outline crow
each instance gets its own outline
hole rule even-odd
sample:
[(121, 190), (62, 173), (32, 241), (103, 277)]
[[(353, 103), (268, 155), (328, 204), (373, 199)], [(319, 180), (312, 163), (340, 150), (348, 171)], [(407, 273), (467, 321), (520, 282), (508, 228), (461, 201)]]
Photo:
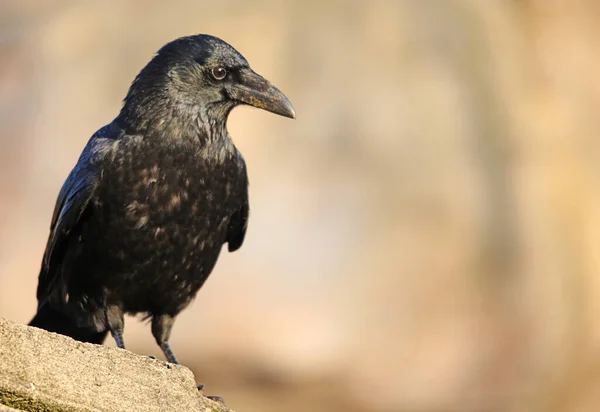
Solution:
[(118, 347), (124, 348), (124, 314), (140, 314), (151, 321), (152, 334), (169, 362), (179, 363), (168, 342), (175, 318), (193, 299), (213, 269), (224, 243), (232, 253), (241, 247), (246, 233), (249, 212), (247, 171), (244, 159), (232, 141), (226, 127), (227, 118), (233, 108), (242, 104), (254, 106), (290, 118), (295, 118), (295, 110), (286, 96), (273, 85), (251, 69), (246, 59), (231, 46), (219, 38), (208, 35), (194, 35), (177, 39), (163, 46), (137, 76), (131, 85), (118, 116), (91, 137), (59, 193), (51, 222), (50, 233), (42, 262), (37, 291), (38, 306), (36, 314), (29, 324), (82, 341), (101, 344), (110, 331)]

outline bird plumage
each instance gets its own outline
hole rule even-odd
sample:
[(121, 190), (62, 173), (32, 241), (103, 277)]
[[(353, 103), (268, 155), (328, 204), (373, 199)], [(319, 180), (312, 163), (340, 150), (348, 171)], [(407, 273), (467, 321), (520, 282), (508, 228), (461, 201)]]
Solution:
[(293, 118), (293, 108), (283, 94), (249, 68), (247, 61), (228, 44), (212, 36), (198, 35), (176, 40), (164, 46), (134, 80), (119, 116), (92, 136), (59, 193), (52, 220), (50, 233), (40, 272), (37, 296), (39, 302), (38, 313), (29, 324), (98, 344), (110, 330), (119, 346), (123, 347), (124, 313), (141, 314), (152, 319), (152, 333), (170, 362), (177, 362), (168, 342), (174, 319), (192, 300), (211, 272), (225, 242), (230, 252), (239, 249), (244, 241), (249, 213), (247, 172), (244, 159), (233, 143), (226, 128), (227, 115), (238, 104), (250, 104)]

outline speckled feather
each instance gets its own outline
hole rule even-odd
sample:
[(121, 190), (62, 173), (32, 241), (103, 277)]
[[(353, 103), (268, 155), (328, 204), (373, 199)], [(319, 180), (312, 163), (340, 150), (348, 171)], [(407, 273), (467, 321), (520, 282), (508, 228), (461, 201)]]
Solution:
[(208, 35), (197, 35), (178, 39), (164, 46), (141, 71), (133, 82), (116, 119), (93, 135), (59, 193), (38, 283), (38, 311), (29, 324), (88, 342), (101, 343), (110, 331), (119, 347), (124, 348), (124, 313), (139, 314), (152, 318), (152, 334), (169, 362), (178, 363), (168, 341), (176, 315), (190, 303), (211, 272), (225, 243), (230, 251), (236, 251), (244, 241), (248, 217), (248, 181), (245, 163), (226, 129), (227, 116), (236, 105), (247, 104), (293, 119), (296, 113), (287, 97), (261, 76), (251, 70), (244, 57), (222, 40)]
[[(201, 105), (201, 96), (191, 96), (172, 89), (180, 86), (177, 79), (173, 84), (173, 68), (164, 77), (158, 67), (166, 67), (165, 56), (159, 53), (133, 83), (120, 116), (97, 132), (90, 140), (59, 194), (40, 275), (37, 296), (41, 306), (47, 304), (67, 315), (79, 325), (99, 331), (107, 330), (106, 309), (114, 305), (125, 312), (150, 316), (166, 314), (173, 317), (189, 304), (212, 271), (224, 243), (228, 243), (230, 251), (238, 250), (244, 239), (248, 215), (247, 176), (245, 162), (231, 140), (225, 126), (227, 116), (234, 104), (229, 102)], [(240, 55), (239, 65), (248, 65)], [(168, 80), (171, 88), (163, 87)], [(150, 68), (155, 72), (148, 76)]]
[[(228, 242), (231, 252), (240, 247), (244, 236), (248, 211), (246, 169), (242, 157), (234, 147), (219, 161), (214, 160), (221, 149), (219, 145), (190, 140), (163, 143), (125, 134), (115, 125), (109, 125), (92, 138), (63, 188), (65, 201), (57, 209), (57, 219), (45, 258), (38, 290), (38, 300), (48, 299), (54, 305), (63, 306), (80, 318), (78, 323), (90, 325), (98, 319), (102, 319), (104, 307), (113, 304), (122, 305), (125, 312), (156, 314), (165, 313), (174, 316), (187, 305), (207, 278), (215, 264), (223, 244)], [(102, 320), (96, 326), (99, 330), (105, 327)]]

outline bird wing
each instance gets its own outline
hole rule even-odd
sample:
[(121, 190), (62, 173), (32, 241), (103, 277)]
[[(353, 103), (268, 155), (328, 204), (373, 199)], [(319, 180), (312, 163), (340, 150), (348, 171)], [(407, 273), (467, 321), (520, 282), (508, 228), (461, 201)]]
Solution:
[(229, 252), (233, 252), (237, 250), (242, 246), (245, 236), (247, 228), (249, 212), (248, 189), (248, 181), (246, 165), (241, 153), (238, 152), (238, 156), (239, 166), (244, 187), (241, 205), (232, 215), (229, 222), (227, 237), (228, 248)]
[(246, 195), (246, 200), (240, 209), (237, 210), (231, 217), (228, 230), (227, 239), (229, 252), (233, 252), (237, 250), (242, 246), (246, 232), (249, 213), (249, 207)]
[(50, 295), (58, 277), (59, 269), (65, 257), (69, 242), (77, 232), (89, 211), (89, 204), (99, 179), (98, 162), (107, 154), (114, 143), (116, 139), (105, 136), (106, 132), (104, 127), (90, 139), (77, 163), (67, 178), (60, 191), (56, 202), (50, 228), (50, 233), (45, 251), (39, 278), (37, 297), (40, 303)]

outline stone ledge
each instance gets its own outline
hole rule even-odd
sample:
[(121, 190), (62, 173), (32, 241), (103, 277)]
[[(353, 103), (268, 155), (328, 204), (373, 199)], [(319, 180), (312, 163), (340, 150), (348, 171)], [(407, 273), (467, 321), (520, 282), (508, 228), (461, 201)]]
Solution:
[(198, 393), (193, 373), (184, 366), (170, 364), (116, 348), (79, 342), (67, 337), (16, 323), (0, 318), (0, 411), (26, 411), (61, 412), (84, 411), (145, 411), (175, 411), (232, 412), (222, 404), (206, 398)]

